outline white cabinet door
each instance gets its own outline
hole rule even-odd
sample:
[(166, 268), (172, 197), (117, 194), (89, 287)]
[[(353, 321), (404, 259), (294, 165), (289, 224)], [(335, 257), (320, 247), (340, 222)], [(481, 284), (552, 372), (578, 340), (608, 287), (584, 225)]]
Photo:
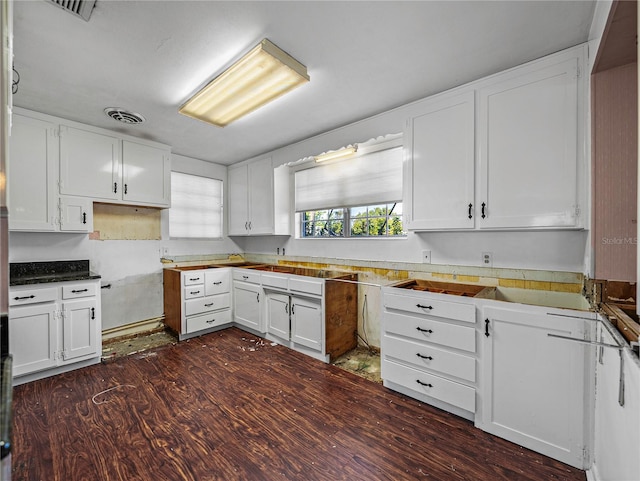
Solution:
[(512, 72), (500, 77), (495, 84), (479, 90), (479, 108), (478, 129), (480, 176), (479, 215), (478, 226), (482, 228), (579, 227), (578, 202), (578, 159), (583, 155), (579, 150), (582, 137), (579, 133), (579, 100), (582, 95), (578, 73), (578, 58), (552, 64), (548, 62), (536, 70), (528, 73)]
[(259, 332), (265, 332), (262, 323), (260, 306), (263, 299), (262, 289), (260, 285), (251, 284), (235, 281), (234, 280), (233, 287), (234, 321), (243, 326), (250, 328)]
[(407, 122), (406, 143), (408, 159), (405, 163), (406, 206), (405, 211), (407, 217), (409, 230), (452, 229), (474, 228), (474, 198), (475, 128), (474, 123), (475, 101), (474, 92), (470, 91), (450, 98), (439, 98), (426, 104), (422, 114), (412, 118)]
[(229, 230), (229, 235), (248, 235), (249, 212), (248, 195), (248, 169), (246, 164), (236, 167), (230, 167), (228, 170), (228, 181), (229, 191), (228, 195), (229, 209), (229, 218), (228, 222)]
[(93, 204), (92, 199), (81, 197), (70, 197), (64, 196), (59, 198), (60, 216), (60, 230), (67, 232), (93, 232)]
[(112, 200), (122, 199), (122, 187), (120, 179), (120, 139), (90, 131), (67, 126), (60, 126), (60, 194), (82, 196), (99, 199)]
[(123, 150), (122, 157), (123, 172), (122, 177), (122, 200), (127, 202), (168, 207), (170, 203), (170, 154), (168, 150), (130, 141), (123, 140), (122, 145)]
[(585, 402), (594, 393), (589, 393), (585, 383), (588, 348), (584, 344), (548, 337), (552, 334), (583, 339), (586, 321), (571, 317), (571, 310), (562, 316), (549, 315), (543, 310), (531, 310), (522, 305), (522, 309), (485, 307), (483, 311), (483, 342), (482, 369), (483, 377), (481, 389), (483, 406), (481, 419), (476, 418), (476, 423), (481, 429), (576, 467), (584, 469), (583, 448), (589, 443), (585, 428)]
[(290, 338), (290, 304), (288, 295), (273, 293), (269, 293), (266, 295), (267, 307), (267, 332), (289, 342)]
[(99, 354), (99, 349), (97, 339), (97, 323), (96, 319), (97, 315), (97, 304), (95, 299), (88, 300), (78, 300), (62, 302), (63, 322), (63, 344), (62, 349), (64, 361), (75, 360), (82, 357), (94, 357)]
[(58, 341), (57, 326), (57, 321), (55, 317), (56, 303), (47, 303), (35, 306), (27, 306), (11, 309), (9, 319), (9, 347), (14, 359), (13, 364), (13, 377), (50, 368), (56, 366), (56, 350)]
[(271, 158), (267, 158), (248, 164), (248, 173), (249, 187), (248, 191), (249, 199), (249, 235), (274, 234), (274, 212), (273, 171)]
[(323, 344), (323, 324), (322, 307), (320, 299), (316, 300), (292, 296), (291, 301), (291, 340), (296, 343), (322, 352)]
[(56, 229), (57, 208), (56, 201), (57, 196), (56, 189), (58, 154), (57, 126), (51, 123), (14, 114), (10, 142), (8, 166), (8, 188), (9, 230), (42, 231), (52, 231)]

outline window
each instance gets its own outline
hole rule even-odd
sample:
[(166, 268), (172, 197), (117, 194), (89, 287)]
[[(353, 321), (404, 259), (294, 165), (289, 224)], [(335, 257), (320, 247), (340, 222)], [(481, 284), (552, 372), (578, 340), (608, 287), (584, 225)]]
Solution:
[(295, 204), (300, 222), (300, 237), (307, 238), (352, 237), (396, 237), (405, 235), (402, 225), (402, 164), (403, 157), (402, 134), (394, 134), (358, 145), (358, 154), (348, 159), (314, 165), (303, 164), (295, 173)]
[(169, 233), (171, 238), (222, 238), (223, 210), (223, 182), (219, 180), (210, 178), (175, 172), (171, 172), (171, 207), (169, 211)]
[(396, 237), (405, 235), (402, 224), (402, 202), (347, 208), (337, 208), (302, 212), (300, 216), (301, 222), (301, 237), (307, 238), (332, 237)]

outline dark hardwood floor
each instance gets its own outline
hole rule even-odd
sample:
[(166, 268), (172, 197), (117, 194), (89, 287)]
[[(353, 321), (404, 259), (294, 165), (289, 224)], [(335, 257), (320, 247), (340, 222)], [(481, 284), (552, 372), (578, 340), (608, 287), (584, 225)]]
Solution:
[(471, 423), (411, 399), (331, 365), (323, 364), (281, 346), (274, 346), (233, 327), (186, 342), (16, 387), (14, 395), (13, 481), (123, 481), (294, 480), (309, 481), (410, 480), (586, 480), (585, 473), (475, 429)]

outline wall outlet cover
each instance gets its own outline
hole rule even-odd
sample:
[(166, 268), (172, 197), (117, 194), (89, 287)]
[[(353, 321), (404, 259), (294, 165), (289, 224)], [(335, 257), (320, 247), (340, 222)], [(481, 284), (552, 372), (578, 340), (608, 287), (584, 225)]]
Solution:
[(490, 252), (483, 252), (482, 255), (482, 266), (485, 267), (492, 267), (492, 253)]
[(429, 250), (423, 250), (422, 253), (422, 262), (424, 263), (431, 264), (432, 260), (431, 255), (431, 251)]

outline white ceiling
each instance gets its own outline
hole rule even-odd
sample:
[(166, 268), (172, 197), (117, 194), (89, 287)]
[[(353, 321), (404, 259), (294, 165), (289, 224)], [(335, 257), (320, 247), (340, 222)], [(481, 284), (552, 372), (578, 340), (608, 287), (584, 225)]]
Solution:
[[(542, 56), (587, 41), (595, 4), (591, 1), (348, 1), (257, 1), (125, 1), (99, 0), (88, 23), (43, 0), (17, 0), (14, 5), (14, 65), (20, 75), (19, 91), (14, 97), (14, 105), (172, 145), (172, 152), (222, 164), (234, 163)], [(177, 107), (201, 86), (264, 38), (268, 38), (308, 67), (311, 82), (226, 127), (221, 129), (178, 114)], [(148, 121), (138, 126), (125, 126), (107, 117), (102, 110), (107, 107), (121, 107), (143, 114)]]

